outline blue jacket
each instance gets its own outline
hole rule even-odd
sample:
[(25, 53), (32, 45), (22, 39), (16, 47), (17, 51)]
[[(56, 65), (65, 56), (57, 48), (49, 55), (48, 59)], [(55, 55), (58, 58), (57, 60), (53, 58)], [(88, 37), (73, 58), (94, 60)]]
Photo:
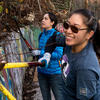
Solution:
[[(59, 65), (59, 61), (63, 54), (63, 47), (56, 47), (54, 51), (52, 52), (50, 61), (47, 68), (39, 67), (38, 68), (38, 72), (46, 74), (61, 74), (61, 69)], [(40, 58), (43, 57), (43, 56), (45, 52), (45, 49), (44, 51), (46, 43), (49, 38), (54, 34), (56, 30), (53, 28), (50, 30), (45, 31), (47, 30), (43, 30), (43, 32), (39, 40), (39, 47), (41, 51)], [(56, 34), (60, 34), (58, 31)]]

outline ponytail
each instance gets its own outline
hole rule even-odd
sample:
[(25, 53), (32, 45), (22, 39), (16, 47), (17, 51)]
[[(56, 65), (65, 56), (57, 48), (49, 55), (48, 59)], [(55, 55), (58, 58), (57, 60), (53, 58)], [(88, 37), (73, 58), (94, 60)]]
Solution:
[(93, 37), (93, 43), (94, 49), (96, 53), (98, 58), (99, 58), (99, 62), (100, 60), (100, 22), (98, 21), (96, 30)]

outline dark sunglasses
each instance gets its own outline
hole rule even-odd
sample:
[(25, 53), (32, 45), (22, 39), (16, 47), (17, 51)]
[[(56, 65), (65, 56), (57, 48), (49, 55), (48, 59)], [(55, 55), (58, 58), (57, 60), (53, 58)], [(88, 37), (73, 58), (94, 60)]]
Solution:
[(77, 26), (71, 25), (67, 22), (65, 22), (64, 21), (63, 26), (65, 29), (71, 28), (72, 32), (77, 33), (81, 30), (87, 30), (89, 28), (82, 28), (82, 29), (75, 27)]

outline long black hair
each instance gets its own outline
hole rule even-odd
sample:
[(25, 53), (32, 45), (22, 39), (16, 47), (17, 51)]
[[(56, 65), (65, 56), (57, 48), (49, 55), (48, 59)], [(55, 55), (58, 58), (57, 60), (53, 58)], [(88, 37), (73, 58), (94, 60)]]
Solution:
[(98, 23), (98, 20), (97, 22), (95, 15), (94, 17), (94, 13), (87, 9), (77, 9), (79, 10), (74, 10), (76, 11), (72, 12), (70, 16), (72, 16), (74, 14), (81, 14), (83, 17), (84, 24), (86, 24), (88, 28), (88, 32), (92, 30), (93, 32), (94, 30), (94, 34), (92, 38), (91, 39), (93, 43), (94, 49), (98, 57), (100, 58), (100, 23)]

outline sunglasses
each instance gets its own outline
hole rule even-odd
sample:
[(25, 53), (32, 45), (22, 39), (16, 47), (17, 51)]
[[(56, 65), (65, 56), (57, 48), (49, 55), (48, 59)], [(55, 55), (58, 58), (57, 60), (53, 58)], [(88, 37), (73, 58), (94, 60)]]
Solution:
[(67, 29), (69, 28), (73, 31), (71, 32), (77, 33), (81, 30), (87, 30), (89, 28), (82, 28), (82, 29), (75, 27), (77, 26), (71, 25), (67, 22), (64, 22), (63, 25), (64, 28)]

